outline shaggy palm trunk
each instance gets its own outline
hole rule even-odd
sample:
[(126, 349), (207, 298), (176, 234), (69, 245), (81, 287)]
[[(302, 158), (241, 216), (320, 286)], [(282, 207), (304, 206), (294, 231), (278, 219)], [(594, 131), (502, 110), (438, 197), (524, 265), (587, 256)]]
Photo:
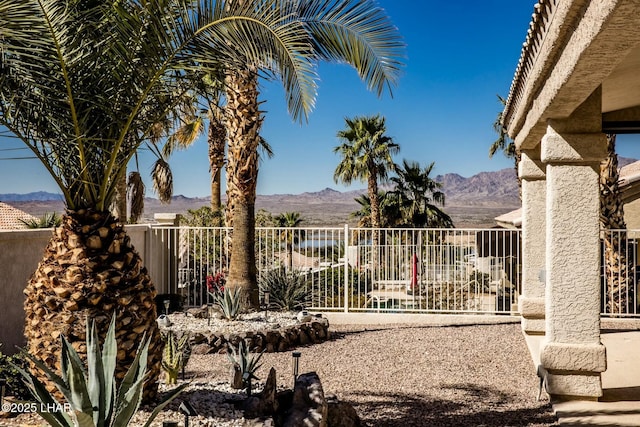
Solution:
[[(151, 337), (148, 361), (149, 376), (145, 386), (144, 396), (147, 401), (155, 397), (157, 390), (157, 380), (161, 368), (162, 342), (156, 322), (155, 290), (140, 257), (133, 247), (122, 225), (108, 212), (80, 210), (66, 212), (61, 227), (55, 229), (42, 260), (25, 288), (25, 332), (28, 352), (58, 372), (60, 368), (60, 334), (64, 334), (81, 356), (86, 358), (85, 327), (87, 318), (94, 319), (102, 340), (106, 334), (112, 314), (115, 313), (118, 345), (116, 379), (121, 380), (135, 356), (144, 335)], [(55, 388), (40, 371), (38, 376), (52, 392)]]
[(242, 71), (230, 71), (226, 78), (226, 89), (227, 105), (225, 118), (228, 136), (227, 185), (227, 196), (228, 212), (231, 212), (233, 227), (228, 283), (231, 288), (239, 287), (243, 291), (245, 303), (248, 307), (259, 308), (255, 246), (255, 205), (258, 170), (258, 157), (257, 150), (262, 119), (258, 103), (257, 73), (247, 70)]
[(127, 222), (127, 178), (125, 173), (118, 180), (116, 190), (115, 201), (113, 207), (113, 214), (120, 222), (125, 223)]
[(625, 314), (633, 310), (633, 303), (634, 299), (633, 288), (629, 286), (628, 273), (627, 248), (628, 246), (625, 232), (616, 232), (612, 230), (622, 230), (626, 229), (623, 204), (620, 195), (618, 183), (619, 177), (617, 156), (615, 150), (615, 135), (607, 135), (608, 157), (601, 165), (600, 178), (600, 220), (604, 233), (604, 254), (605, 270), (607, 311), (612, 314)]
[(208, 134), (208, 151), (211, 175), (211, 209), (216, 212), (221, 210), (221, 172), (224, 165), (224, 155), (226, 135), (226, 130), (223, 124), (211, 113)]
[(293, 269), (293, 244), (289, 242), (288, 241), (286, 245), (287, 253), (287, 263), (288, 271), (292, 271)]

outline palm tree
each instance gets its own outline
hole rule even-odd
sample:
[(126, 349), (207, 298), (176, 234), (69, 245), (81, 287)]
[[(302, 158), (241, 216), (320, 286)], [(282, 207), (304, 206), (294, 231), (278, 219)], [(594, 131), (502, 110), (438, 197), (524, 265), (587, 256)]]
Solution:
[[(295, 120), (305, 119), (313, 106), (313, 99), (299, 97), (299, 93), (316, 93), (315, 67), (318, 60), (324, 60), (352, 64), (368, 87), (380, 95), (397, 81), (404, 47), (396, 28), (392, 25), (383, 10), (376, 6), (374, 0), (308, 0), (290, 3), (290, 8), (284, 11), (283, 19), (299, 19), (303, 24), (295, 40), (311, 50), (304, 55), (309, 61), (300, 69), (287, 60), (269, 62), (276, 65), (280, 74), (289, 77), (302, 75), (308, 78), (284, 82), (289, 111)], [(255, 246), (255, 204), (258, 167), (257, 149), (263, 116), (259, 108), (258, 73), (268, 65), (252, 63), (228, 68), (225, 82), (227, 105), (225, 118), (228, 140), (227, 181), (227, 199), (233, 219), (232, 251), (228, 280), (229, 287), (242, 287), (247, 303), (253, 307), (259, 307)], [(236, 0), (249, 8), (256, 7), (254, 3), (243, 0)]]
[(498, 135), (497, 139), (492, 143), (489, 149), (489, 158), (492, 158), (498, 151), (502, 151), (505, 157), (509, 159), (513, 159), (515, 171), (519, 183), (519, 187), (521, 190), (521, 181), (518, 174), (518, 165), (521, 157), (519, 152), (516, 148), (515, 143), (509, 136), (506, 128), (502, 122), (503, 120), (503, 109), (506, 104), (506, 100), (499, 95), (496, 95), (500, 104), (501, 104), (502, 108), (497, 115), (493, 125), (493, 129)]
[[(338, 132), (337, 136), (344, 142), (340, 145), (334, 148), (334, 153), (341, 153), (342, 159), (336, 168), (334, 174), (334, 181), (350, 184), (356, 179), (367, 183), (369, 200), (371, 211), (371, 227), (377, 229), (381, 227), (380, 212), (380, 202), (378, 192), (378, 183), (387, 181), (389, 171), (394, 171), (396, 166), (391, 156), (399, 152), (399, 147), (389, 136), (385, 135), (386, 130), (385, 119), (380, 115), (366, 117), (345, 118), (346, 129)], [(374, 247), (377, 242), (374, 232)]]
[(617, 230), (626, 230), (626, 224), (624, 218), (624, 205), (620, 196), (618, 160), (615, 147), (616, 134), (607, 134), (607, 157), (600, 167), (600, 221), (601, 227), (604, 231), (604, 268), (607, 287), (606, 303), (608, 312), (612, 314), (625, 314), (633, 312), (635, 298), (633, 286), (629, 286), (629, 267), (627, 257), (628, 244), (625, 233)]
[(392, 193), (397, 197), (402, 208), (405, 224), (415, 227), (441, 227), (446, 228), (454, 226), (451, 218), (436, 205), (445, 206), (445, 195), (441, 190), (442, 184), (434, 180), (430, 176), (435, 166), (434, 161), (423, 169), (418, 162), (408, 161), (405, 159), (402, 166), (396, 170), (397, 176), (390, 179), (396, 185)]
[[(189, 70), (213, 71), (226, 64), (285, 63), (298, 72), (284, 76), (290, 86), (306, 89), (290, 93), (291, 102), (309, 106), (314, 92), (299, 84), (309, 80), (308, 47), (300, 42), (304, 26), (299, 19), (281, 19), (273, 10), (285, 10), (291, 2), (275, 0), (244, 8), (233, 2), (168, 0), (162, 1), (103, 0), (99, 1), (23, 0), (0, 2), (0, 124), (20, 138), (48, 170), (62, 192), (66, 206), (61, 227), (55, 230), (40, 264), (25, 288), (25, 331), (28, 352), (54, 369), (60, 350), (58, 337), (62, 333), (84, 356), (85, 317), (94, 318), (102, 337), (106, 333), (110, 313), (116, 313), (118, 329), (118, 366), (116, 378), (119, 382), (132, 362), (143, 335), (151, 336), (145, 398), (156, 394), (162, 347), (157, 326), (153, 284), (123, 227), (109, 211), (118, 184), (137, 149), (153, 135), (153, 126), (169, 117), (177, 117), (180, 97), (190, 89), (194, 80)], [(166, 174), (166, 169), (159, 167), (156, 174)]]
[[(380, 202), (380, 224), (382, 228), (396, 227), (402, 220), (401, 208), (395, 197), (394, 198), (390, 192), (380, 191), (378, 193), (378, 198)], [(371, 228), (371, 205), (369, 196), (365, 194), (361, 194), (360, 196), (354, 199), (360, 206), (359, 210), (351, 213), (351, 217), (358, 219), (358, 227), (362, 227)]]
[[(290, 272), (293, 268), (293, 247), (305, 239), (305, 230), (300, 230), (296, 231), (292, 230), (285, 230), (281, 232), (280, 237), (285, 243), (287, 251), (287, 267)], [(302, 222), (304, 221), (299, 212), (286, 212), (276, 216), (275, 219), (278, 227), (293, 228), (299, 227)]]

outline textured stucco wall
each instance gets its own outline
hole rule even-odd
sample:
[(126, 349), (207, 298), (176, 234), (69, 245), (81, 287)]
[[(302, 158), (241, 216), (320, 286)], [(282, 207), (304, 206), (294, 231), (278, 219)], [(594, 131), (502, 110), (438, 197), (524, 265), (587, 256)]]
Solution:
[(537, 334), (544, 333), (545, 304), (544, 299), (545, 294), (546, 246), (546, 182), (545, 167), (539, 159), (539, 153), (533, 153), (523, 152), (519, 167), (519, 175), (522, 180), (522, 197), (523, 201), (522, 220), (523, 245), (522, 294), (519, 302), (522, 319), (522, 328), (526, 333)]

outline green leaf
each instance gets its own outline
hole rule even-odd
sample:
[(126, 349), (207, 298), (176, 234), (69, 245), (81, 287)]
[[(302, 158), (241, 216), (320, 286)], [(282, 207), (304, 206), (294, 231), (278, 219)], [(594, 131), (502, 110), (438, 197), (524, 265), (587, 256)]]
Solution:
[(144, 427), (150, 426), (151, 422), (155, 419), (162, 409), (178, 396), (190, 383), (184, 383), (173, 389), (167, 393), (153, 411), (149, 417), (144, 425)]
[(67, 378), (66, 378), (70, 393), (69, 396), (65, 396), (74, 409), (93, 416), (93, 406), (89, 396), (86, 374), (83, 364), (79, 356), (73, 347), (69, 343), (62, 334), (62, 358), (66, 361), (67, 369)]

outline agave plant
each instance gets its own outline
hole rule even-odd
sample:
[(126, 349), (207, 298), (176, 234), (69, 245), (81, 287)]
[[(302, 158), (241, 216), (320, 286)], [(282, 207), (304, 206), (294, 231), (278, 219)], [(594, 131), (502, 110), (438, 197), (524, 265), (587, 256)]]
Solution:
[[(137, 351), (136, 356), (126, 373), (119, 387), (116, 387), (115, 374), (117, 359), (117, 345), (115, 335), (115, 314), (112, 318), (101, 352), (98, 345), (99, 338), (94, 322), (86, 322), (87, 368), (84, 367), (78, 354), (63, 335), (61, 335), (61, 376), (57, 375), (50, 368), (35, 357), (23, 350), (23, 354), (41, 369), (64, 397), (71, 410), (70, 412), (42, 410), (38, 412), (50, 425), (62, 427), (69, 426), (87, 427), (106, 426), (116, 427), (127, 426), (138, 409), (142, 400), (144, 379), (147, 373), (147, 358), (150, 339), (145, 337)], [(18, 368), (33, 396), (39, 404), (40, 409), (65, 407), (31, 372)], [(154, 409), (144, 425), (149, 426), (158, 413), (188, 385), (184, 384), (169, 392)]]
[(288, 271), (284, 269), (277, 269), (265, 273), (260, 276), (259, 283), (260, 290), (269, 292), (270, 300), (270, 304), (280, 310), (293, 311), (303, 308), (311, 303), (311, 291), (307, 284), (305, 277), (301, 272), (296, 270)]
[(189, 337), (189, 333), (184, 333), (179, 339), (171, 329), (167, 333), (162, 335), (165, 344), (163, 354), (163, 358), (161, 366), (165, 373), (165, 382), (170, 385), (178, 383), (177, 382), (178, 375), (181, 369), (185, 367), (188, 361), (190, 354), (188, 341)]
[(214, 304), (221, 310), (223, 317), (229, 320), (236, 320), (242, 311), (242, 302), (243, 294), (242, 289), (237, 287), (232, 289), (226, 287), (221, 293), (211, 294), (214, 298)]
[(232, 364), (234, 372), (232, 383), (232, 387), (237, 388), (246, 388), (249, 396), (251, 393), (251, 379), (259, 379), (255, 376), (255, 372), (263, 365), (259, 363), (264, 351), (258, 354), (250, 352), (245, 340), (241, 340), (238, 345), (238, 349), (231, 345), (228, 346), (227, 353), (228, 358)]

